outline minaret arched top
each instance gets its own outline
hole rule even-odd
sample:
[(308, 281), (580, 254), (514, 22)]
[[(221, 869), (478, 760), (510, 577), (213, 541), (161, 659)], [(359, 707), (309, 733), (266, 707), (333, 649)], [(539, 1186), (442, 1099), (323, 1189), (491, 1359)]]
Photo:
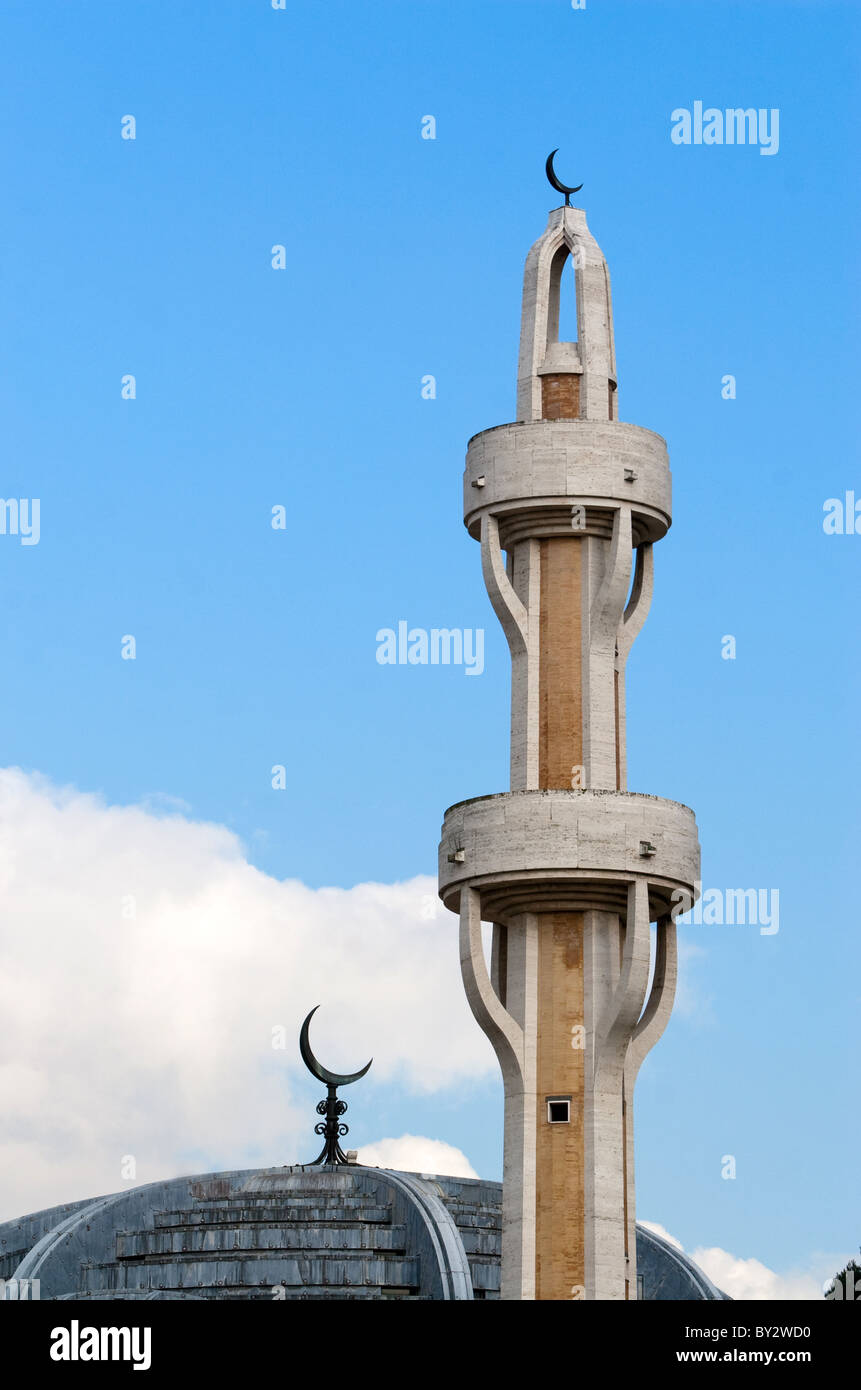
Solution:
[[(617, 419), (616, 372), (609, 273), (603, 255), (588, 229), (584, 211), (573, 207), (559, 207), (550, 213), (546, 230), (530, 249), (525, 266), (518, 380), (517, 413), (518, 421), (564, 418), (604, 421)], [(570, 255), (576, 285), (578, 342), (559, 342), (560, 295), (563, 291), (563, 270)]]

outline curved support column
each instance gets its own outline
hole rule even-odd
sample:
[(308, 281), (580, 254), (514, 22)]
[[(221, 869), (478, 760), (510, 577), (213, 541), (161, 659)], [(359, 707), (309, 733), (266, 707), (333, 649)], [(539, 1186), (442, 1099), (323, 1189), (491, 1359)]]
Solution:
[(630, 598), (617, 635), (615, 665), (615, 690), (618, 737), (619, 789), (624, 790), (627, 785), (626, 693), (625, 680), (627, 659), (633, 642), (644, 624), (650, 609), (653, 592), (654, 576), (653, 543), (645, 542), (637, 547), (634, 579)]
[(495, 991), (486, 964), (481, 934), (481, 914), (480, 895), (477, 890), (465, 886), (461, 891), (460, 928), (460, 956), (461, 970), (468, 1001), (475, 1018), (491, 1041), (500, 1063), (505, 1081), (521, 1082), (523, 1073), (523, 1030), (503, 1005)]
[(642, 628), (650, 610), (653, 595), (654, 577), (653, 543), (645, 542), (637, 548), (637, 554), (633, 585), (629, 601), (624, 613), (617, 640), (619, 659), (623, 667), (634, 640)]
[(481, 551), (482, 571), (490, 601), (506, 635), (512, 655), (526, 650), (528, 642), (528, 611), (515, 591), (507, 572), (502, 558), (497, 517), (484, 514), (481, 523)]
[(661, 919), (657, 925), (656, 954), (652, 986), (646, 1007), (636, 1027), (628, 1053), (626, 1068), (626, 1078), (632, 1094), (637, 1075), (644, 1059), (663, 1034), (670, 1017), (674, 1003), (677, 981), (677, 935), (675, 922), (669, 916)]
[[(500, 1002), (486, 967), (481, 932), (481, 902), (478, 890), (464, 886), (460, 895), (460, 960), (465, 989), (472, 1012), (494, 1047), (502, 1071), (505, 1099), (503, 1174), (502, 1299), (516, 1301), (535, 1299), (535, 1163), (537, 1103), (536, 1086), (536, 1055), (537, 929), (534, 918), (526, 918), (520, 927), (507, 929), (506, 966), (513, 988), (506, 991), (521, 1022)], [(497, 936), (496, 971), (501, 984), (502, 964)]]
[(591, 606), (590, 617), (590, 627), (594, 636), (605, 639), (611, 631), (614, 639), (630, 583), (632, 562), (632, 526), (630, 506), (624, 505), (615, 509), (611, 542), (604, 577)]
[(643, 1061), (650, 1050), (661, 1038), (671, 1015), (675, 997), (677, 978), (677, 935), (675, 922), (669, 914), (658, 921), (656, 932), (655, 964), (651, 989), (645, 1009), (637, 1025), (629, 1048), (624, 1071), (624, 1098), (627, 1188), (626, 1193), (626, 1209), (629, 1249), (636, 1251), (636, 1207), (634, 1129), (634, 1093), (636, 1080)]
[(584, 623), (582, 655), (583, 685), (583, 761), (586, 787), (613, 791), (621, 785), (620, 757), (621, 747), (617, 710), (616, 641), (630, 582), (632, 559), (632, 521), (630, 505), (615, 508), (611, 544), (590, 538), (590, 550), (604, 561), (604, 569), (588, 608), (588, 621)]
[(607, 1020), (601, 1031), (595, 1055), (595, 1069), (594, 1080), (597, 1085), (604, 1071), (614, 1071), (623, 1066), (631, 1038), (641, 1014), (648, 984), (650, 965), (650, 946), (648, 885), (645, 879), (637, 879), (629, 885), (627, 919), (620, 976), (609, 1007)]

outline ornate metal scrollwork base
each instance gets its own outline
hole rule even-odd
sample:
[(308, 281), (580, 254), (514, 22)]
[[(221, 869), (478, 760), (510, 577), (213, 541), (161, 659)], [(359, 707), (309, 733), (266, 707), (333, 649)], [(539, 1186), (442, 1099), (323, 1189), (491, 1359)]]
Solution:
[(325, 1136), (324, 1146), (320, 1154), (309, 1167), (321, 1164), (347, 1164), (347, 1158), (338, 1140), (349, 1132), (349, 1126), (339, 1120), (349, 1107), (346, 1102), (337, 1098), (336, 1087), (329, 1084), (327, 1098), (318, 1103), (316, 1109), (318, 1114), (325, 1116), (325, 1120), (316, 1124), (314, 1130), (316, 1134)]

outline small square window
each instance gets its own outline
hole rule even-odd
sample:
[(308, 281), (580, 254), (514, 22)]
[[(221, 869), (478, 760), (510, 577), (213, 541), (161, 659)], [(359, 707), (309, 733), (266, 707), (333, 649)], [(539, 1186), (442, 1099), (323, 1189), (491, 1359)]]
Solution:
[(555, 1097), (547, 1099), (547, 1114), (548, 1122), (552, 1124), (566, 1123), (570, 1123), (570, 1097)]

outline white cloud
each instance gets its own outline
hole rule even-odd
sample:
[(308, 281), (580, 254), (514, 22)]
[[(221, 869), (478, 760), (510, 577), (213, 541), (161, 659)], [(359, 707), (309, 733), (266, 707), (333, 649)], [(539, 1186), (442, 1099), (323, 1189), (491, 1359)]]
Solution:
[[(351, 1070), (375, 1056), (366, 1087), (395, 1078), (414, 1090), (425, 1092), (494, 1074), (496, 1065), (490, 1046), (468, 1010), (459, 976), (456, 919), (438, 904), (433, 879), (313, 890), (297, 881), (278, 881), (248, 864), (237, 836), (224, 827), (139, 807), (108, 806), (100, 799), (11, 769), (0, 771), (0, 1107), (4, 1116), (0, 1165), (4, 1175), (1, 1220), (51, 1204), (122, 1188), (120, 1162), (129, 1153), (137, 1160), (136, 1182), (151, 1181), (184, 1172), (302, 1160), (314, 1140), (306, 1099), (295, 1102), (299, 1024), (312, 1005), (323, 1003), (312, 1028), (315, 1051), (332, 1068)], [(284, 1029), (285, 1047), (272, 1049), (273, 1028)]]
[[(689, 1256), (718, 1288), (735, 1300), (746, 1301), (776, 1300), (785, 1301), (822, 1299), (824, 1282), (847, 1263), (847, 1256), (818, 1254), (810, 1258), (805, 1268), (797, 1268), (781, 1274), (770, 1269), (757, 1259), (737, 1257), (718, 1247), (698, 1247)], [(683, 1252), (684, 1246), (660, 1224), (642, 1220), (640, 1224), (655, 1232)]]
[(398, 1138), (386, 1138), (358, 1149), (358, 1160), (361, 1164), (403, 1171), (468, 1178), (478, 1178), (477, 1174), (462, 1151), (444, 1142), (420, 1136), (406, 1134)]
[(781, 1274), (770, 1269), (755, 1258), (739, 1258), (718, 1247), (700, 1247), (693, 1252), (692, 1257), (718, 1287), (736, 1300), (822, 1300), (824, 1280), (845, 1264), (846, 1260), (840, 1257), (816, 1257), (806, 1269), (794, 1269)]

